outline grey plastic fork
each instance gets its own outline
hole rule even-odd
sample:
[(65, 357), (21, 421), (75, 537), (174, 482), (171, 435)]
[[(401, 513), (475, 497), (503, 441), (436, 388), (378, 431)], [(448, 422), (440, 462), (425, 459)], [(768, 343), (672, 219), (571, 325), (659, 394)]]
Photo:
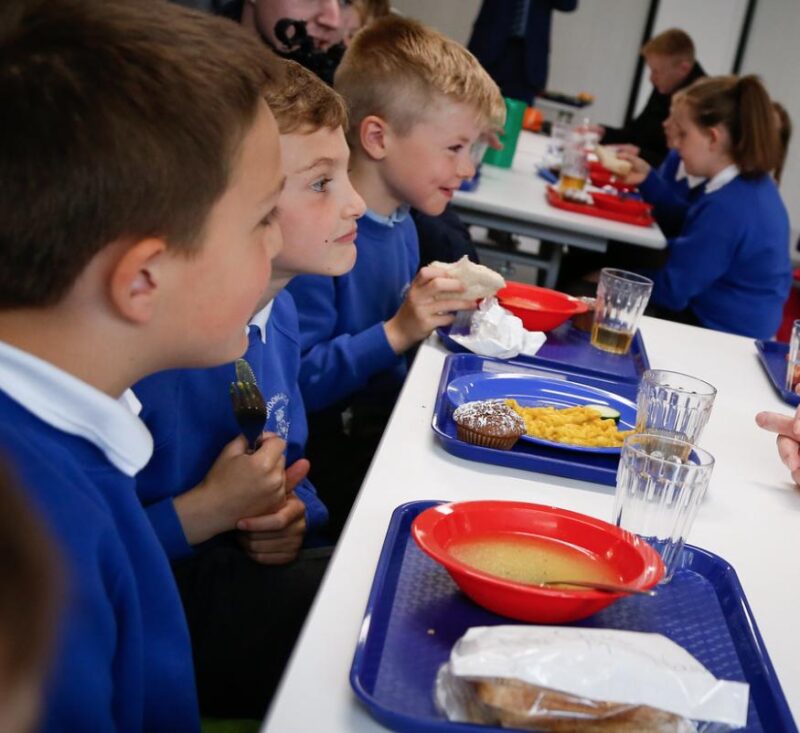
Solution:
[(263, 397), (257, 385), (253, 382), (238, 380), (230, 384), (230, 391), (233, 410), (235, 418), (247, 440), (251, 450), (256, 450), (258, 446), (258, 440), (265, 426), (267, 415), (267, 408)]

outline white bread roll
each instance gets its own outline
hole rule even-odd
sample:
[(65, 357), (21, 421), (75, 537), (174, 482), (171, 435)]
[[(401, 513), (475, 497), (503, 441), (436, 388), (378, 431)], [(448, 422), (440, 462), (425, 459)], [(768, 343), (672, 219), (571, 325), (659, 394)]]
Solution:
[(459, 280), (465, 285), (465, 291), (456, 293), (440, 294), (438, 298), (450, 297), (468, 300), (477, 300), (492, 296), (500, 289), (505, 286), (505, 281), (502, 276), (487, 267), (472, 263), (465, 254), (459, 261), (452, 263), (446, 263), (437, 261), (431, 262), (430, 266), (438, 269), (448, 276)]

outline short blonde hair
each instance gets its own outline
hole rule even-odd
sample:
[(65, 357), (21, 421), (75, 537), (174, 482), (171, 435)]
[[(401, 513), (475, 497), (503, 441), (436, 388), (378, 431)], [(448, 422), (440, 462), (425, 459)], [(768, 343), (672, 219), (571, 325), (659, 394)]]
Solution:
[(268, 84), (264, 92), (264, 97), (276, 119), (280, 134), (284, 135), (299, 132), (314, 132), (322, 128), (334, 130), (339, 127), (347, 128), (347, 109), (341, 96), (313, 73), (294, 61), (284, 60), (285, 72), (279, 82)]
[(414, 20), (392, 15), (375, 21), (358, 33), (345, 54), (335, 76), (334, 85), (347, 102), (350, 121), (348, 140), (352, 148), (357, 146), (359, 125), (368, 115), (376, 115), (386, 120), (401, 135), (406, 134), (426, 113), (439, 96), (472, 106), (484, 127), (502, 127), (505, 119), (505, 105), (498, 87), (472, 54), (463, 46)]
[(651, 55), (666, 56), (695, 63), (695, 48), (692, 39), (685, 31), (675, 28), (671, 28), (649, 39), (641, 48), (641, 55), (646, 56)]

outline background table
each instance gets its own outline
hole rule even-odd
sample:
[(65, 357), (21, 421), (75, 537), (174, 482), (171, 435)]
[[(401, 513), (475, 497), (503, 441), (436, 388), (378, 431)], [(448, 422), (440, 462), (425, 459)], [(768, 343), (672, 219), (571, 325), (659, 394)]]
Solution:
[[(520, 500), (556, 505), (606, 519), (612, 515), (613, 488), (462, 460), (445, 453), (432, 436), (430, 420), (445, 352), (433, 339), (421, 347), (413, 367), (263, 728), (273, 733), (364, 733), (383, 730), (358, 702), (349, 687), (348, 674), (377, 560), (393, 508), (405, 502), (420, 499), (470, 500), (486, 498)], [(800, 494), (777, 457), (774, 438), (756, 427), (753, 414), (764, 408), (790, 413), (771, 389), (757, 359), (753, 342), (748, 339), (645, 317), (642, 328), (652, 367), (683, 371), (713, 383), (719, 395), (701, 442), (717, 459), (710, 487), (689, 540), (731, 561), (740, 578), (795, 719), (800, 719), (800, 634), (797, 627), (800, 598)]]
[(452, 204), (466, 223), (535, 238), (556, 245), (547, 247), (539, 256), (517, 253), (502, 253), (506, 259), (539, 267), (545, 271), (543, 285), (554, 288), (559, 270), (563, 245), (567, 245), (599, 252), (605, 252), (609, 241), (617, 241), (651, 249), (663, 249), (667, 242), (656, 225), (647, 228), (553, 208), (546, 200), (545, 194), (547, 183), (536, 174), (536, 167), (543, 158), (549, 138), (524, 131), (520, 135), (512, 169), (505, 169), (483, 164), (478, 188), (473, 192), (456, 191)]

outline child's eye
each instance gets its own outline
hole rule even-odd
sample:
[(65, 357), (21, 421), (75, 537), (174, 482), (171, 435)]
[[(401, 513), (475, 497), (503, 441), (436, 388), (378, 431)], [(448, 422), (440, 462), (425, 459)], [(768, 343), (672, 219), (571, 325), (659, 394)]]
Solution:
[(457, 145), (449, 146), (449, 148), (448, 148), (451, 152), (458, 153), (465, 148), (463, 144), (455, 144)]
[(333, 180), (330, 178), (324, 177), (312, 183), (311, 188), (316, 192), (322, 193), (326, 192), (328, 184)]

